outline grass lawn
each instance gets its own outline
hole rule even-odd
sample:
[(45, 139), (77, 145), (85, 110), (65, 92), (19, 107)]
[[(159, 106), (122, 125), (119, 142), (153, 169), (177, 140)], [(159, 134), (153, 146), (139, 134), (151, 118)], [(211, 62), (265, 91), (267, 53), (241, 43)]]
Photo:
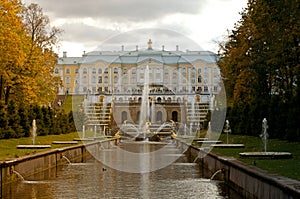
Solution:
[[(239, 135), (229, 135), (229, 143), (233, 143), (238, 144), (236, 143), (244, 144), (245, 148), (230, 149), (226, 148), (214, 148), (212, 151), (213, 153), (225, 156), (229, 156), (234, 157), (239, 160), (246, 163), (251, 164), (255, 162), (256, 166), (269, 172), (269, 173), (276, 174), (299, 180), (300, 180), (300, 142), (289, 142), (284, 140), (272, 139), (268, 139), (267, 151), (282, 152), (289, 152), (293, 154), (293, 158), (289, 159), (273, 159), (241, 158), (239, 157), (239, 153), (246, 152), (263, 151), (263, 145), (262, 140), (258, 137), (247, 136)], [(226, 135), (222, 134), (219, 140), (223, 141), (223, 143), (226, 143)]]
[[(49, 150), (51, 149), (17, 149), (16, 146), (19, 145), (28, 144), (32, 144), (32, 141), (30, 137), (26, 137), (28, 138), (10, 139), (1, 139), (0, 142), (0, 160), (5, 160), (22, 156), (36, 153), (42, 151)], [(77, 132), (75, 133), (57, 135), (39, 136), (36, 137), (36, 144), (49, 145), (51, 145), (53, 140), (54, 141), (71, 141), (75, 138), (76, 138), (80, 137), (79, 136)], [(68, 146), (71, 146), (69, 145), (56, 144), (52, 146), (52, 149), (57, 148)]]

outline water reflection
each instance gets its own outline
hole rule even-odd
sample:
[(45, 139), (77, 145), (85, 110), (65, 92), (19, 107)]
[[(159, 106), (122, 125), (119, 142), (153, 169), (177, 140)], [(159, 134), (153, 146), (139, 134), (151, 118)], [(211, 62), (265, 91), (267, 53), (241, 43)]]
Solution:
[[(91, 160), (86, 163), (78, 163), (67, 165), (49, 170), (30, 177), (27, 181), (10, 184), (5, 186), (3, 190), (3, 198), (38, 198), (38, 199), (76, 198), (143, 198), (228, 198), (228, 191), (222, 182), (214, 181), (207, 179), (201, 178), (201, 171), (198, 165), (194, 163), (187, 163), (185, 158), (181, 158), (166, 167), (152, 172), (144, 173), (129, 173), (116, 170), (109, 167), (95, 160)], [(115, 157), (116, 153), (106, 153), (106, 159), (115, 160), (121, 157)], [(176, 154), (176, 150), (172, 147), (167, 147), (165, 151), (167, 154), (169, 148), (169, 154)], [(143, 164), (150, 164), (151, 159), (144, 160)], [(147, 146), (142, 146), (142, 150), (148, 150)], [(122, 164), (122, 161), (115, 161), (116, 164)], [(37, 179), (41, 183), (36, 182)]]

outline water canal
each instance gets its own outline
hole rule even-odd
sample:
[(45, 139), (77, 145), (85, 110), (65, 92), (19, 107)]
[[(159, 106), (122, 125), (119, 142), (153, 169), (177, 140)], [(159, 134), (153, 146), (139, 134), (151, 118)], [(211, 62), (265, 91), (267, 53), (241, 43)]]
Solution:
[[(73, 163), (54, 168), (27, 178), (23, 181), (9, 184), (4, 186), (2, 190), (2, 198), (20, 198), (24, 199), (29, 198), (45, 199), (70, 198), (86, 198), (90, 199), (95, 198), (147, 198), (212, 198), (239, 198), (236, 194), (227, 187), (223, 182), (202, 178), (202, 172), (198, 164), (188, 162), (187, 158), (172, 144), (159, 144), (143, 142), (122, 142), (119, 147), (114, 147), (110, 149), (103, 149), (99, 150), (99, 156), (84, 163)], [(133, 154), (137, 154), (141, 159), (122, 159), (120, 150), (129, 152)], [(158, 163), (158, 158), (160, 162), (166, 162), (170, 164), (162, 168), (152, 170), (150, 165)], [(130, 164), (138, 172), (128, 172), (122, 171), (121, 165), (125, 165), (125, 171)], [(154, 153), (145, 153), (150, 151), (160, 151), (161, 156), (152, 157)], [(145, 154), (153, 154), (150, 156), (145, 159)], [(146, 172), (147, 168), (150, 172)], [(138, 163), (133, 161), (140, 161)]]

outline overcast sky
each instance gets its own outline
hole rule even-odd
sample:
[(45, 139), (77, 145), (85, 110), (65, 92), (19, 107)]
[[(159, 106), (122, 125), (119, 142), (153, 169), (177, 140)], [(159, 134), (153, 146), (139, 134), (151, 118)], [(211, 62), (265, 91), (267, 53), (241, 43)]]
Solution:
[(64, 30), (60, 47), (57, 51), (61, 57), (63, 51), (67, 51), (68, 56), (81, 56), (84, 50), (87, 52), (95, 50), (120, 50), (122, 45), (124, 45), (125, 50), (135, 50), (137, 44), (140, 49), (146, 48), (148, 39), (152, 38), (153, 44), (153, 48), (160, 49), (163, 44), (166, 50), (175, 50), (177, 44), (181, 50), (206, 50), (217, 52), (218, 48), (215, 40), (222, 41), (228, 30), (232, 30), (235, 24), (240, 18), (239, 12), (246, 7), (247, 0), (84, 0), (23, 0), (27, 5), (31, 3), (37, 3), (43, 8), (44, 14), (50, 18), (51, 24)]

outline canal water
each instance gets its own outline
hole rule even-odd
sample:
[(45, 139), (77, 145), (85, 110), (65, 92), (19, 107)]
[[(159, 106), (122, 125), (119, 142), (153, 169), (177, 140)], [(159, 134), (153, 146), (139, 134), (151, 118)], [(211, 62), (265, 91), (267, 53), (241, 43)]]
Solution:
[[(198, 165), (194, 163), (189, 163), (186, 157), (180, 153), (180, 152), (175, 146), (146, 143), (125, 143), (120, 143), (120, 147), (115, 147), (108, 150), (104, 149), (100, 150), (98, 158), (82, 163), (72, 163), (59, 167), (28, 177), (23, 181), (9, 184), (4, 186), (2, 192), (2, 198), (43, 199), (61, 199), (59, 198), (77, 199), (126, 198), (157, 199), (176, 198), (180, 199), (185, 198), (202, 198), (206, 199), (210, 198), (214, 199), (231, 198), (239, 198), (236, 194), (227, 187), (223, 182), (202, 178), (202, 172)], [(120, 171), (119, 167), (111, 166), (111, 164), (127, 164), (126, 168), (131, 164), (136, 168), (136, 160), (128, 160), (118, 161), (120, 158), (118, 150), (121, 150), (139, 154), (141, 150), (162, 150), (165, 156), (160, 156), (161, 161), (171, 159), (166, 157), (176, 157), (173, 162), (165, 167), (148, 172), (130, 172)], [(99, 157), (105, 157), (108, 162), (99, 161)], [(145, 162), (149, 165), (149, 160)], [(158, 163), (157, 159), (153, 162)], [(144, 163), (137, 165), (146, 165)], [(146, 153), (143, 151), (142, 156)]]

